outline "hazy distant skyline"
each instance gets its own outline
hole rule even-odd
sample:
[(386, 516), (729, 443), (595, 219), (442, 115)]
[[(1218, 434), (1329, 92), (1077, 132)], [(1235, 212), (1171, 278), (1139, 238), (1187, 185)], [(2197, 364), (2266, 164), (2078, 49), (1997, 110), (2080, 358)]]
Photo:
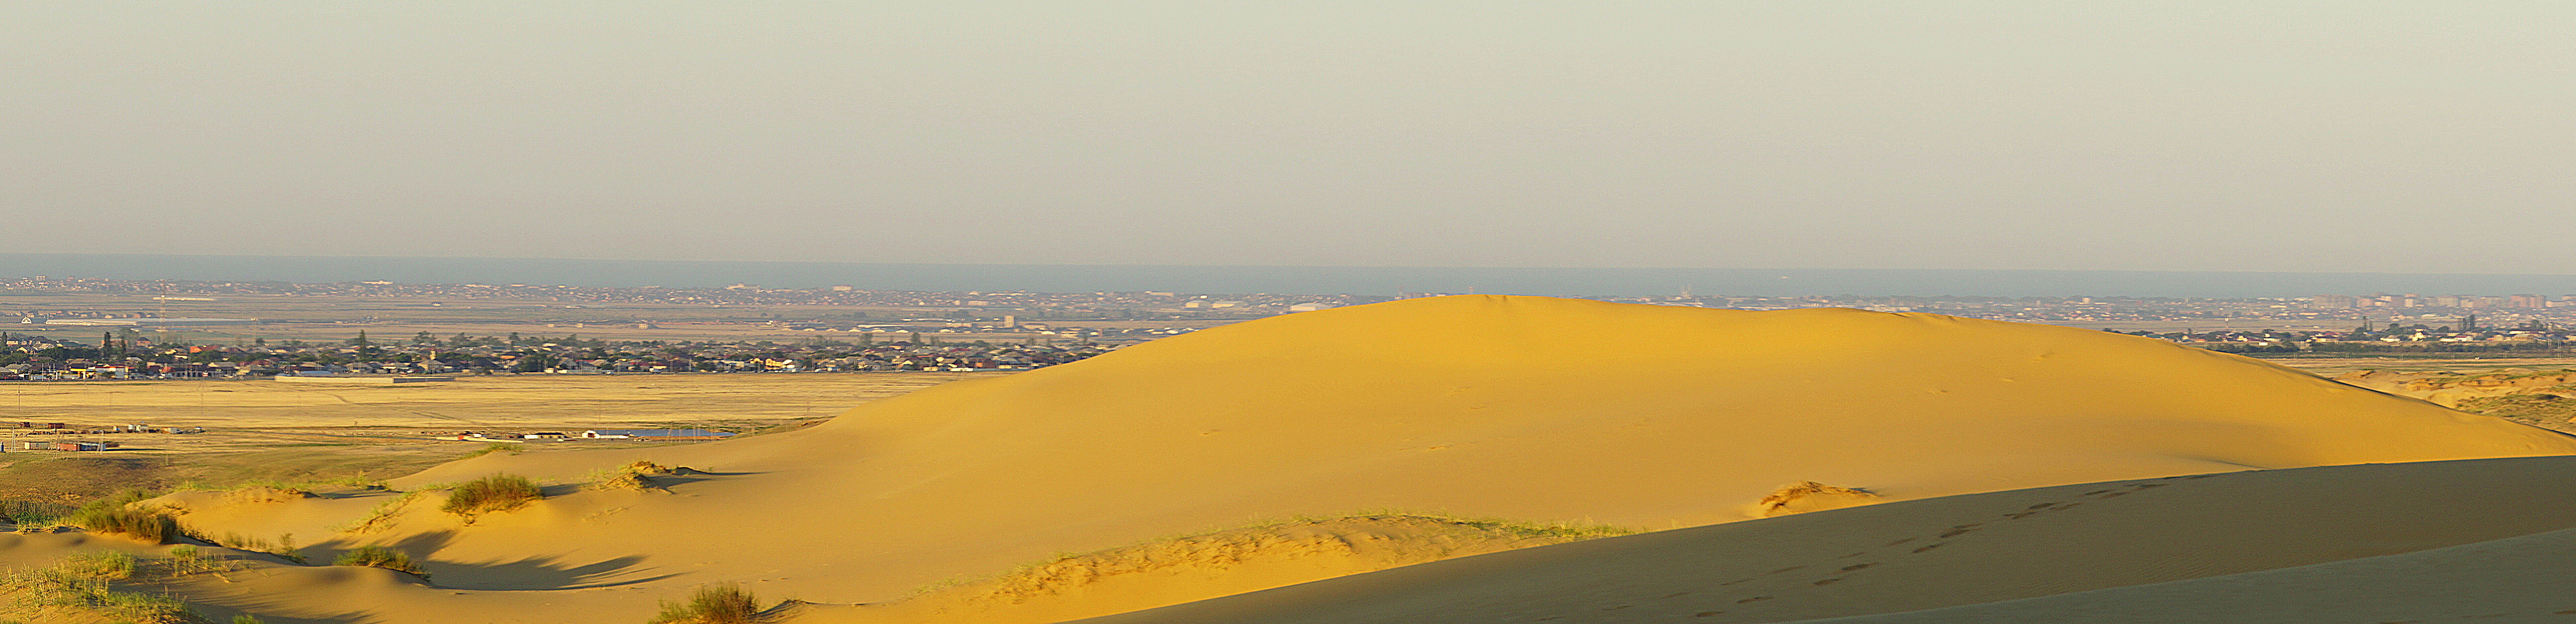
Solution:
[(9, 3), (0, 34), (0, 225), (11, 251), (1063, 264), (1980, 269), (2565, 273), (2576, 199), (2576, 4), (2551, 2), (1311, 3), (1263, 7), (1190, 3), (323, 3), (252, 1), (220, 3)]

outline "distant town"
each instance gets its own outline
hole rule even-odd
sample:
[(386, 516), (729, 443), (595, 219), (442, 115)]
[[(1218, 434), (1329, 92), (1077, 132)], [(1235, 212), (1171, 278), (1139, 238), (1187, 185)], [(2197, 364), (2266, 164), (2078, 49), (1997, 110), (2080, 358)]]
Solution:
[[(742, 284), (721, 288), (620, 288), (511, 284), (403, 284), (380, 281), (317, 284), (109, 280), (37, 276), (0, 281), (0, 313), (17, 317), (0, 350), (0, 379), (56, 379), (358, 375), (690, 373), (704, 372), (1007, 371), (1071, 362), (1135, 343), (1244, 320), (1441, 293), (1372, 295), (1216, 294), (1150, 291), (1074, 293), (886, 291), (845, 286), (793, 289)], [(2290, 298), (1990, 297), (1779, 297), (1696, 295), (1685, 292), (1659, 297), (1591, 297), (1604, 301), (1750, 310), (1839, 307), (2069, 325), (2155, 337), (2222, 351), (2262, 355), (2334, 353), (2517, 353), (2565, 351), (2576, 336), (2576, 297), (2529, 295), (2332, 294)]]

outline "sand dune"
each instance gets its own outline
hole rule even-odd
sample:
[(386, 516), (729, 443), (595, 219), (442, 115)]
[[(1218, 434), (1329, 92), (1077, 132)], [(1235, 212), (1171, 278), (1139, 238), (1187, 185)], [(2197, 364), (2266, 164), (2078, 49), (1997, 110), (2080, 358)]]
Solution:
[(2567, 619), (2551, 612), (2576, 608), (2576, 559), (2565, 557), (2576, 536), (2576, 456), (2308, 468), (2077, 485), (1920, 500), (1527, 549), (1444, 561), (1141, 612), (1084, 620), (1084, 624), (1334, 624), (1462, 622), (1788, 622), (1882, 613), (1832, 622), (2361, 622), (2510, 615)]
[[(1469, 296), (1420, 299), (1283, 316), (1148, 343), (1075, 364), (937, 387), (866, 405), (813, 429), (684, 447), (498, 454), (444, 465), (394, 483), (405, 490), (505, 471), (552, 482), (548, 501), (467, 524), (435, 511), (435, 493), (399, 508), (375, 529), (315, 545), (317, 556), (360, 543), (392, 544), (427, 560), (440, 585), (468, 590), (559, 590), (508, 619), (641, 620), (660, 598), (706, 582), (741, 581), (766, 595), (835, 603), (894, 602), (925, 583), (1003, 573), (1021, 564), (1294, 515), (1334, 516), (1365, 509), (1402, 509), (1664, 529), (1751, 520), (1781, 486), (1809, 482), (1872, 494), (1788, 511), (2064, 484), (2268, 468), (2576, 453), (2576, 443), (2558, 434), (2324, 380), (2266, 363), (2141, 338), (2072, 328), (1835, 309), (1746, 312), (1526, 297)], [(1159, 568), (1194, 580), (1089, 605), (1058, 600), (1023, 614), (989, 613), (986, 622), (1047, 621), (1173, 603), (1408, 563), (1366, 558), (1300, 564), (1305, 571), (1223, 579), (1220, 567)], [(196, 501), (187, 521), (208, 530), (263, 535), (290, 531), (316, 543), (396, 496), (353, 492), (339, 497), (269, 502)], [(641, 459), (707, 471), (665, 482), (665, 491), (583, 491), (585, 474)], [(447, 621), (442, 588), (349, 605), (381, 621)], [(1871, 510), (1872, 506), (1766, 520), (1773, 523)], [(2284, 555), (2275, 567), (2323, 560)]]

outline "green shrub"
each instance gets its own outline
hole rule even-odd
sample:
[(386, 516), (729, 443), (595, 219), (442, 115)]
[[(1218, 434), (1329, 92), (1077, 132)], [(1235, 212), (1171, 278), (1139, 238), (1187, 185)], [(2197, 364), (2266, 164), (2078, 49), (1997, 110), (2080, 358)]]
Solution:
[(240, 614), (232, 617), (231, 624), (262, 624), (261, 620), (249, 614)]
[(69, 523), (99, 533), (125, 534), (157, 543), (165, 542), (170, 538), (182, 534), (174, 518), (158, 510), (134, 509), (135, 503), (151, 497), (150, 493), (139, 490), (128, 490), (113, 496), (93, 501), (83, 506), (64, 519)]
[(469, 518), (478, 514), (512, 510), (543, 497), (541, 490), (534, 482), (524, 477), (505, 474), (494, 474), (456, 485), (440, 510)]
[(662, 601), (660, 613), (650, 624), (750, 624), (769, 620), (762, 614), (756, 597), (734, 582), (699, 587), (687, 601)]
[(77, 507), (53, 503), (19, 500), (0, 500), (0, 520), (22, 526), (47, 525), (76, 511)]
[(335, 565), (376, 567), (413, 574), (426, 580), (430, 575), (423, 568), (412, 560), (406, 553), (378, 546), (369, 545), (356, 548), (344, 554), (335, 561)]

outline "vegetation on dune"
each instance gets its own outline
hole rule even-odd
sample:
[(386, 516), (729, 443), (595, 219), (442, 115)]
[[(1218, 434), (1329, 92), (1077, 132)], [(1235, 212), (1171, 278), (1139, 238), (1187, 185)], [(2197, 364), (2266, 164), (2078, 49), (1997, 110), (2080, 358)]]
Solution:
[[(916, 595), (973, 585), (968, 598), (1014, 597), (1049, 594), (1111, 576), (1209, 562), (1238, 562), (1266, 551), (1294, 551), (1296, 539), (1280, 539), (1299, 526), (1328, 525), (1327, 532), (1375, 527), (1441, 536), (1423, 543), (1409, 556), (1415, 563), (1454, 557), (1459, 544), (1482, 544), (1487, 551), (1544, 545), (1639, 533), (1634, 528), (1585, 522), (1535, 521), (1398, 510), (1367, 510), (1347, 514), (1324, 516), (1295, 516), (1222, 529), (1155, 538), (1128, 546), (1085, 553), (1060, 553), (1046, 560), (1021, 565), (998, 575), (981, 578), (952, 578), (917, 587)], [(1316, 548), (1350, 552), (1349, 540), (1337, 536), (1307, 540)]]
[(470, 519), (479, 514), (512, 510), (543, 498), (542, 490), (532, 481), (522, 476), (503, 474), (492, 474), (456, 485), (450, 492), (448, 500), (441, 507), (442, 511)]
[(60, 563), (62, 569), (87, 577), (109, 580), (123, 580), (132, 578), (137, 568), (136, 561), (131, 555), (117, 551), (101, 551), (71, 556)]
[(757, 597), (733, 582), (698, 587), (686, 601), (662, 601), (660, 612), (649, 624), (751, 624), (770, 620), (759, 607)]
[(307, 560), (301, 555), (292, 533), (282, 533), (274, 540), (252, 537), (233, 532), (227, 532), (220, 535), (211, 535), (197, 531), (189, 531), (191, 536), (210, 541), (220, 546), (247, 551), (266, 553), (297, 564), (308, 564)]
[(0, 575), (0, 592), (8, 595), (10, 609), (33, 611), (69, 611), (86, 615), (91, 619), (142, 624), (195, 624), (208, 622), (179, 599), (167, 595), (115, 590), (109, 582), (133, 578), (137, 571), (136, 560), (122, 552), (108, 551), (71, 557), (51, 566), (22, 570)]
[(49, 526), (61, 518), (70, 515), (79, 509), (75, 506), (37, 501), (13, 500), (0, 500), (0, 521), (5, 521), (17, 526), (22, 532), (32, 528)]
[(2576, 417), (2576, 399), (2547, 394), (2513, 394), (2503, 396), (2472, 398), (2459, 401), (2457, 409), (2534, 424), (2564, 424)]
[(334, 565), (375, 567), (408, 573), (426, 580), (430, 577), (425, 569), (411, 559), (406, 553), (378, 546), (369, 545), (354, 548), (335, 560)]
[(391, 500), (381, 503), (372, 508), (369, 515), (335, 530), (342, 532), (361, 534), (376, 532), (392, 525), (401, 510), (410, 502), (419, 496), (426, 489), (406, 492), (396, 496)]
[(524, 451), (524, 446), (517, 444), (495, 442), (467, 454), (461, 459), (469, 459), (500, 452), (518, 453)]
[(139, 508), (136, 503), (152, 497), (151, 493), (140, 490), (129, 490), (107, 498), (92, 501), (66, 517), (66, 522), (97, 533), (126, 535), (160, 544), (182, 534), (174, 518), (162, 510)]
[(667, 467), (651, 461), (640, 460), (616, 469), (591, 472), (586, 479), (588, 489), (610, 490), (665, 491), (660, 484), (652, 481), (650, 477), (684, 474), (685, 467)]

